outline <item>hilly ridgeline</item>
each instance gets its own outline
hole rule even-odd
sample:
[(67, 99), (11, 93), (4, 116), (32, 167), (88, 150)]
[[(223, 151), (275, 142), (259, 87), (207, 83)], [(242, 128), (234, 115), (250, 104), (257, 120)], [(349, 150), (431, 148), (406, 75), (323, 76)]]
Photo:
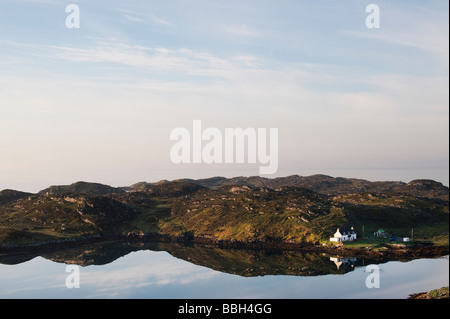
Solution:
[(12, 247), (92, 237), (161, 235), (189, 239), (200, 239), (214, 241), (311, 243), (316, 244), (326, 242), (338, 228), (354, 227), (359, 236), (369, 236), (380, 228), (398, 236), (409, 236), (414, 229), (414, 237), (423, 240), (440, 240), (448, 245), (449, 213), (449, 189), (440, 183), (430, 180), (415, 180), (409, 183), (397, 182), (372, 182), (364, 180), (316, 175), (305, 177), (296, 175), (281, 178), (243, 177), (228, 178), (218, 177), (197, 180), (187, 179), (154, 183), (141, 182), (127, 187), (113, 187), (96, 183), (79, 182), (65, 186), (52, 186), (35, 194), (6, 190), (0, 192), (0, 246)]

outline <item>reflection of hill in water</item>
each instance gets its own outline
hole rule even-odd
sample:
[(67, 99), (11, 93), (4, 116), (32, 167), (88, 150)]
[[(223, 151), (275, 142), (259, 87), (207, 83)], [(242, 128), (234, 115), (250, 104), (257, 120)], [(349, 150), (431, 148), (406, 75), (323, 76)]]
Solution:
[(268, 250), (245, 250), (212, 248), (193, 246), (167, 246), (164, 243), (161, 248), (169, 252), (175, 257), (185, 260), (198, 265), (203, 266), (219, 271), (247, 277), (255, 276), (276, 275), (315, 276), (330, 274), (343, 274), (353, 269), (350, 265), (338, 269), (333, 262), (330, 262), (330, 257), (322, 254), (317, 253), (294, 251)]
[(134, 251), (144, 250), (161, 251), (166, 251), (175, 257), (197, 265), (207, 267), (217, 271), (249, 277), (253, 276), (278, 275), (313, 276), (332, 274), (343, 274), (353, 270), (357, 266), (374, 262), (366, 259), (332, 257), (319, 253), (295, 251), (227, 249), (194, 245), (185, 245), (177, 243), (120, 242), (109, 242), (97, 243), (75, 247), (69, 247), (32, 253), (0, 256), (0, 263), (7, 264), (18, 264), (32, 259), (38, 256), (60, 263), (75, 264), (82, 266), (107, 264)]

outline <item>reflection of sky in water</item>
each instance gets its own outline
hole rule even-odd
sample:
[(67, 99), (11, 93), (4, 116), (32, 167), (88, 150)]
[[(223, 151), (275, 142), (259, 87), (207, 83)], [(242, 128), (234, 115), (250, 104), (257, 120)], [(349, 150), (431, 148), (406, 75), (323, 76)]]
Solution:
[(409, 294), (438, 288), (449, 285), (449, 269), (448, 258), (414, 260), (409, 262), (391, 262), (380, 264), (380, 289), (367, 289), (364, 282), (368, 275), (363, 267), (358, 267), (353, 271), (343, 275), (332, 275), (308, 277), (286, 276), (269, 276), (248, 278), (222, 273), (175, 258), (165, 252), (141, 251), (131, 253), (107, 265), (80, 267), (80, 289), (68, 289), (65, 285), (66, 278), (69, 274), (65, 272), (66, 264), (60, 264), (38, 257), (28, 262), (17, 265), (0, 265), (0, 298), (300, 298), (407, 298)]

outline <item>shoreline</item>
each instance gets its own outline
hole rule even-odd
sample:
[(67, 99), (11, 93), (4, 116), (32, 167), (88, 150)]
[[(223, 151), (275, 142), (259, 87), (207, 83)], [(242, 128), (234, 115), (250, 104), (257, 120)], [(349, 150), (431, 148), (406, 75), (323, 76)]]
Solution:
[(449, 287), (447, 286), (445, 287), (439, 288), (424, 292), (414, 293), (409, 295), (408, 299), (436, 299), (434, 300), (443, 299), (449, 299)]
[(256, 241), (250, 242), (225, 240), (221, 240), (205, 237), (195, 237), (175, 236), (160, 234), (147, 234), (143, 235), (123, 235), (95, 236), (55, 241), (50, 241), (21, 246), (0, 246), (0, 255), (9, 255), (34, 252), (45, 251), (52, 249), (60, 249), (76, 247), (93, 243), (110, 242), (146, 242), (165, 243), (170, 242), (184, 244), (196, 244), (212, 248), (235, 249), (266, 250), (288, 250), (320, 253), (324, 253), (337, 256), (348, 257), (364, 257), (376, 259), (401, 258), (409, 259), (426, 258), (434, 258), (449, 255), (449, 246), (445, 246), (432, 244), (417, 244), (410, 246), (395, 246), (382, 250), (367, 248), (350, 248), (343, 246), (328, 246), (305, 243), (283, 242), (274, 241), (272, 242), (264, 242)]

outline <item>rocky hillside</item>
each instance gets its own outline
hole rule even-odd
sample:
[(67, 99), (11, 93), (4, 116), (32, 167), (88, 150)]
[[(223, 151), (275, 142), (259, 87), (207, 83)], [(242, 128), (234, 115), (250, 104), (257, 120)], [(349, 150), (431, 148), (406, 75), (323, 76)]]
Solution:
[(363, 228), (367, 235), (381, 228), (399, 236), (408, 235), (414, 227), (416, 236), (428, 238), (441, 234), (448, 234), (448, 203), (438, 198), (418, 197), (390, 192), (384, 193), (353, 193), (344, 195), (328, 196), (303, 188), (291, 186), (284, 186), (274, 189), (240, 185), (233, 186), (229, 185), (216, 189), (203, 189), (172, 201), (170, 215), (158, 223), (160, 231), (174, 235), (183, 235), (189, 237), (204, 237), (217, 240), (257, 241), (270, 242), (274, 241), (319, 243), (326, 240), (335, 232), (336, 228), (349, 228), (353, 226), (361, 237)]
[(50, 241), (109, 235), (136, 235), (155, 234), (181, 237), (187, 239), (198, 238), (216, 241), (318, 243), (327, 241), (337, 228), (355, 227), (359, 236), (370, 234), (381, 228), (392, 234), (403, 236), (409, 235), (413, 228), (416, 238), (428, 239), (439, 236), (448, 238), (449, 213), (448, 198), (448, 187), (430, 180), (417, 180), (406, 184), (399, 182), (369, 182), (365, 180), (337, 178), (321, 175), (302, 177), (294, 175), (282, 178), (240, 177), (228, 179), (220, 177), (197, 180), (162, 181), (157, 183), (140, 183), (124, 188), (117, 188), (101, 184), (80, 182), (65, 186), (52, 186), (36, 194), (7, 190), (0, 192), (0, 246), (17, 246)]
[(177, 197), (189, 194), (205, 188), (205, 187), (197, 183), (186, 182), (180, 181), (171, 181), (173, 182), (165, 181), (161, 181), (157, 183), (142, 183), (136, 184), (128, 189), (128, 191), (135, 192), (144, 192), (157, 197), (165, 196), (170, 197)]
[(444, 186), (443, 184), (432, 180), (421, 179), (419, 180), (414, 180), (404, 185), (392, 189), (392, 192), (399, 194), (403, 194), (415, 197), (421, 197), (428, 198), (441, 199), (448, 202), (449, 200), (449, 188)]
[(77, 182), (70, 185), (52, 186), (43, 190), (38, 193), (40, 195), (58, 195), (71, 193), (75, 194), (98, 195), (105, 195), (115, 193), (121, 193), (126, 192), (120, 188), (116, 188), (106, 185), (97, 183)]
[(78, 238), (86, 236), (96, 236), (116, 234), (122, 231), (127, 222), (137, 217), (138, 211), (129, 206), (108, 197), (80, 195), (69, 195), (48, 195), (44, 196), (34, 195), (12, 201), (0, 206), (0, 243), (6, 246), (10, 245), (14, 246), (18, 245), (38, 243), (45, 241), (51, 241)]
[[(374, 182), (361, 179), (334, 177), (323, 175), (301, 176), (294, 175), (290, 176), (270, 179), (257, 176), (249, 177), (236, 177), (232, 178), (216, 177), (205, 179), (186, 179), (176, 180), (175, 182), (201, 185), (206, 188), (214, 189), (218, 189), (224, 186), (236, 186), (243, 185), (255, 187), (275, 189), (284, 186), (291, 186), (309, 189), (318, 193), (332, 196), (355, 193), (386, 193), (403, 194), (418, 197), (440, 198), (448, 201), (449, 189), (441, 183), (430, 180), (415, 180), (408, 183), (392, 181)], [(162, 181), (154, 184), (142, 182), (131, 186), (126, 190), (133, 191), (143, 191), (150, 189), (156, 185), (163, 185), (168, 183), (168, 181)]]
[(0, 191), (0, 205), (2, 205), (15, 200), (26, 197), (32, 195), (31, 193), (22, 192), (13, 190), (2, 190), (4, 191)]
[(189, 236), (199, 236), (221, 240), (232, 239), (242, 241), (303, 241), (319, 239), (312, 222), (321, 217), (329, 216), (332, 211), (332, 205), (325, 196), (303, 188), (286, 186), (275, 189), (258, 188), (244, 185), (234, 186), (229, 185), (216, 190), (204, 189), (188, 196), (174, 200), (171, 206), (171, 216), (160, 223), (160, 227), (163, 232), (173, 234), (185, 234)]

